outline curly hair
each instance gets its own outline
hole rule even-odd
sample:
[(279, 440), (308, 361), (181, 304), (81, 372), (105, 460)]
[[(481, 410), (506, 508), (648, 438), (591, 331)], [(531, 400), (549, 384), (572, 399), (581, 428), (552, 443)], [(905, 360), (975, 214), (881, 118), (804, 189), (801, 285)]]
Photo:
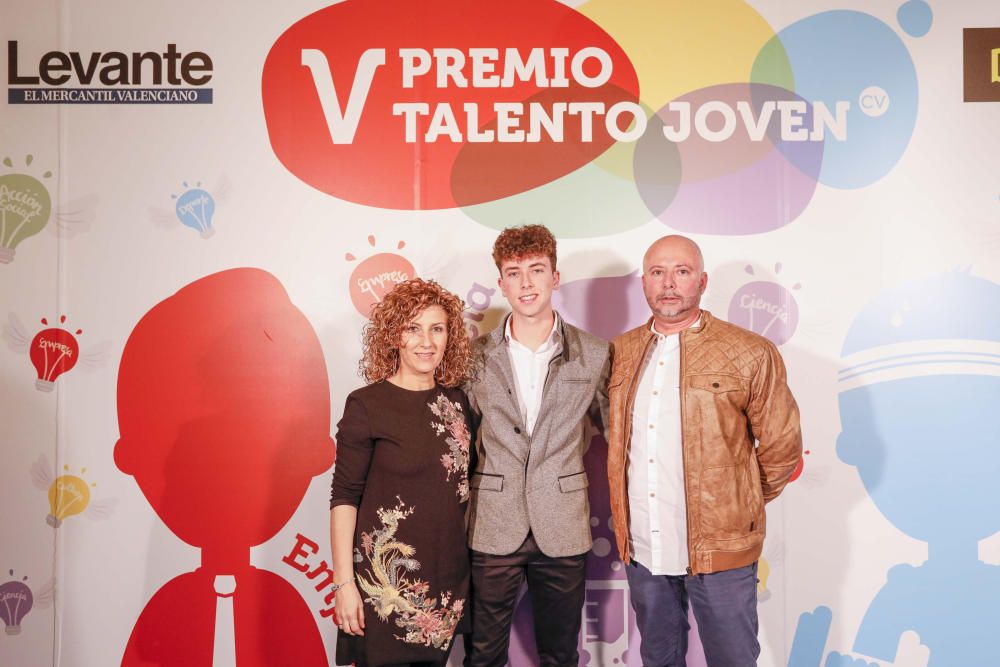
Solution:
[(526, 225), (524, 226), (507, 228), (502, 231), (495, 241), (493, 249), (493, 258), (499, 271), (505, 261), (518, 261), (523, 258), (534, 256), (545, 256), (550, 259), (552, 270), (556, 271), (556, 240), (552, 233), (543, 225)]
[(363, 355), (359, 363), (359, 373), (368, 385), (388, 378), (399, 369), (399, 348), (404, 328), (421, 314), (427, 307), (439, 306), (445, 311), (447, 318), (447, 341), (442, 362), (435, 370), (434, 377), (439, 384), (448, 387), (458, 386), (469, 377), (472, 365), (473, 353), (463, 319), (464, 302), (434, 281), (417, 278), (399, 283), (374, 306), (370, 321), (364, 326), (362, 343)]

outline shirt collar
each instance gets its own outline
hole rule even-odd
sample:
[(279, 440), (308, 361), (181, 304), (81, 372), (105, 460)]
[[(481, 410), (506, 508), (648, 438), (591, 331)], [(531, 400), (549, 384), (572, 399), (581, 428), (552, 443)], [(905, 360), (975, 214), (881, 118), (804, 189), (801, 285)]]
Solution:
[[(681, 332), (677, 332), (669, 335), (658, 332), (655, 328), (655, 319), (651, 319), (649, 327), (651, 332), (656, 336), (659, 341), (670, 336), (677, 336)], [(695, 329), (699, 327), (702, 319), (702, 317), (699, 313), (699, 317), (691, 325), (688, 329)]]
[[(553, 325), (546, 340), (538, 349), (539, 352), (552, 346), (561, 346), (560, 321), (558, 313), (553, 310)], [(504, 330), (504, 339), (508, 344), (515, 343), (520, 344), (512, 335), (512, 323), (513, 315), (507, 317)]]

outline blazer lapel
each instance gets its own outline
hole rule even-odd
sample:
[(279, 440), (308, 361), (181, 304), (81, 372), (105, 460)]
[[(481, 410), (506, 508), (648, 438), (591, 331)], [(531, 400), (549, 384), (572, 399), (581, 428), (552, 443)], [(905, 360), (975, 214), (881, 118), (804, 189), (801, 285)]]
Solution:
[(550, 360), (542, 394), (538, 420), (536, 426), (543, 420), (544, 416), (549, 414), (553, 410), (556, 392), (552, 389), (553, 384), (558, 381), (558, 376), (563, 364), (563, 360), (565, 351), (565, 347), (563, 352)]
[(494, 386), (489, 389), (499, 393), (506, 392), (512, 413), (517, 416), (515, 423), (526, 433), (526, 428), (519, 402), (516, 383), (504, 335), (506, 319), (494, 330), (491, 342), (491, 347), (486, 354), (487, 365), (486, 370), (487, 374), (492, 373), (494, 368), (499, 370), (499, 378), (501, 386)]
[[(535, 424), (535, 433), (545, 421), (561, 413), (556, 403), (560, 392), (554, 389), (554, 385), (558, 382), (560, 373), (565, 364), (571, 357), (571, 347), (575, 341), (568, 339), (565, 322), (560, 316), (559, 321), (562, 348), (560, 353), (551, 359), (548, 366), (548, 371), (543, 388), (538, 418)], [(547, 441), (537, 446), (532, 441), (532, 447), (542, 447), (542, 451), (532, 452), (539, 455), (532, 457), (536, 462), (544, 459), (544, 449), (549, 445)]]

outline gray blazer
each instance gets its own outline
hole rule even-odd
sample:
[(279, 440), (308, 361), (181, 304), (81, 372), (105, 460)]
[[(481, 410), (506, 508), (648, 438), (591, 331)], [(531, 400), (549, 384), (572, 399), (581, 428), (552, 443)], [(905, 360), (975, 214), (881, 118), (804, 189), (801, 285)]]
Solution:
[(479, 422), (471, 481), (468, 538), (472, 550), (503, 556), (517, 550), (531, 531), (541, 551), (552, 558), (583, 554), (592, 547), (587, 476), (582, 459), (587, 447), (585, 418), (607, 422), (607, 386), (610, 369), (610, 346), (606, 342), (563, 321), (559, 318), (563, 350), (550, 361), (538, 418), (529, 437), (518, 402), (517, 391), (504, 332), (506, 320), (492, 332), (474, 341), (479, 376), (465, 387), (474, 416)]

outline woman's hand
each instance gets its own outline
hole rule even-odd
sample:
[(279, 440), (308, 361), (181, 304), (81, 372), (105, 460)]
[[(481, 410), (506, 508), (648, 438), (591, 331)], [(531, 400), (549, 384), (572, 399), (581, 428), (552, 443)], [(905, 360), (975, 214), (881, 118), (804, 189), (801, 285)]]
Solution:
[(335, 609), (339, 630), (351, 635), (364, 636), (364, 618), (363, 603), (360, 592), (354, 579), (353, 542), (357, 519), (357, 508), (350, 505), (338, 505), (331, 512), (331, 547), (335, 573), (341, 573), (344, 578), (350, 577), (336, 592)]
[(351, 635), (364, 636), (364, 613), (363, 602), (358, 589), (353, 580), (343, 585), (336, 593), (336, 613), (340, 630)]

